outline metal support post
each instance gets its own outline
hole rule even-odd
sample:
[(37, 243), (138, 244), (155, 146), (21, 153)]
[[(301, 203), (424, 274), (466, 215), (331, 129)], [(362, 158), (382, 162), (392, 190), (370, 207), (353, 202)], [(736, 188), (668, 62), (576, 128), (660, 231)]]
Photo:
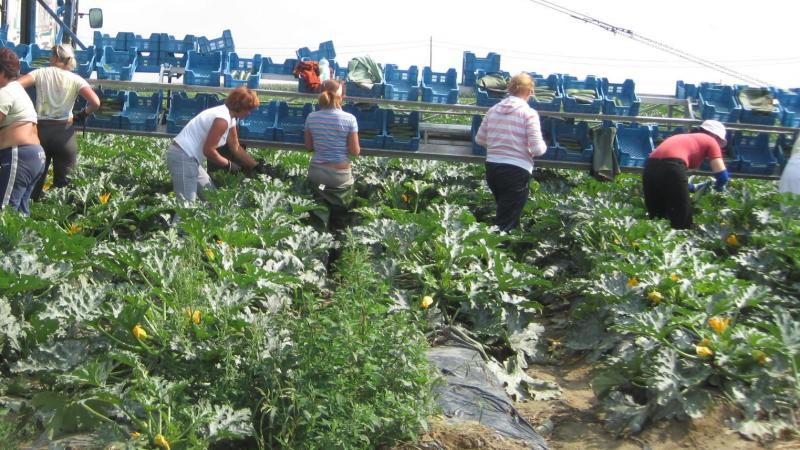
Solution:
[[(81, 42), (77, 36), (72, 30), (70, 26), (64, 23), (61, 19), (47, 4), (44, 0), (36, 0), (45, 10), (59, 25), (63, 31), (65, 33), (70, 36), (73, 42), (77, 44), (81, 49), (85, 50), (86, 46)], [(34, 13), (34, 22), (33, 24), (35, 29), (35, 10)]]

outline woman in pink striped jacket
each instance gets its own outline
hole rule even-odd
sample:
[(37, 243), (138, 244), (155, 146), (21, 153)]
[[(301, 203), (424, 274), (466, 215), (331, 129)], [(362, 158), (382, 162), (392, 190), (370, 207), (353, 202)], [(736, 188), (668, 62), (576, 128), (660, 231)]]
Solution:
[(542, 135), (538, 113), (528, 105), (527, 101), (534, 91), (533, 79), (526, 73), (520, 73), (511, 78), (508, 87), (509, 96), (488, 110), (477, 134), (475, 142), (487, 148), (486, 167), (486, 177), (487, 183), (495, 198), (497, 205), (495, 223), (501, 230), (507, 232), (519, 227), (521, 214), (529, 194), (529, 185), (533, 167), (533, 158), (545, 154), (547, 147)]

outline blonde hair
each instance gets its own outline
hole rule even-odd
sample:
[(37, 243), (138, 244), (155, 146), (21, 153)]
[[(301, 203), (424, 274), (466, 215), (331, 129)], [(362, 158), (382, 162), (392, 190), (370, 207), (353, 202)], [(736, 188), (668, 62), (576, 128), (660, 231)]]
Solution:
[(77, 65), (77, 63), (74, 51), (72, 47), (68, 45), (64, 44), (59, 44), (52, 47), (52, 54), (56, 60), (56, 65), (67, 70), (73, 70)]
[(508, 86), (508, 92), (512, 95), (517, 96), (524, 95), (526, 91), (533, 95), (534, 89), (534, 84), (533, 80), (529, 74), (524, 72), (521, 72), (510, 79)]
[(341, 108), (342, 104), (342, 96), (339, 91), (342, 87), (340, 82), (336, 80), (325, 80), (321, 86), (321, 93), (318, 99), (319, 104), (321, 109), (337, 108)]

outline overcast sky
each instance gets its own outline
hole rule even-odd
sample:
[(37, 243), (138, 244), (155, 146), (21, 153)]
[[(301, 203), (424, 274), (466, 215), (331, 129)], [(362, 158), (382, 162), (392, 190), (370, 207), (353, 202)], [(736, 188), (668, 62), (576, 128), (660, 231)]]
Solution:
[[(96, 7), (104, 8), (104, 33), (130, 31), (147, 36), (154, 32), (166, 32), (181, 38), (186, 34), (220, 37), (223, 29), (231, 29), (238, 53), (248, 56), (259, 53), (281, 62), (301, 47), (316, 48), (320, 42), (333, 39), (339, 63), (343, 65), (354, 56), (369, 55), (381, 63), (428, 66), (432, 37), (433, 71), (443, 71), (454, 66), (460, 73), (463, 50), (470, 50), (483, 58), (490, 50), (502, 55), (501, 69), (512, 72), (567, 73), (582, 77), (588, 74), (607, 77), (614, 83), (633, 77), (640, 93), (674, 94), (675, 80), (742, 83), (729, 77), (540, 6), (528, 0), (484, 0), (324, 1), (312, 0), (283, 2), (244, 0), (205, 1), (170, 0), (80, 0), (81, 10)], [(780, 87), (800, 87), (800, 1), (794, 0), (670, 0), (559, 0), (559, 4), (725, 66)], [(92, 42), (87, 19), (81, 20), (79, 38)]]

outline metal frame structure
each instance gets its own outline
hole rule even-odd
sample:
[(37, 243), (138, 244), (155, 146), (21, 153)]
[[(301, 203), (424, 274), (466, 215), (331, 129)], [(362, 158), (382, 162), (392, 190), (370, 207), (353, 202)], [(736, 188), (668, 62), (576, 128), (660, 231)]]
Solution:
[[(20, 0), (21, 17), (20, 15), (20, 43), (30, 44), (35, 42), (36, 35), (35, 34), (37, 18), (36, 6), (39, 5), (58, 23), (59, 29), (56, 39), (57, 43), (64, 41), (73, 42), (78, 45), (81, 49), (87, 49), (77, 36), (78, 4), (79, 0), (59, 0), (58, 11), (54, 11), (44, 0)], [(0, 17), (0, 25), (4, 26), (8, 26), (9, 0), (3, 0), (0, 10), (2, 17)]]
[[(472, 154), (471, 129), (466, 125), (455, 125), (420, 123), (421, 142), (419, 151), (410, 151), (362, 148), (362, 155), (371, 156), (422, 159), (474, 163), (483, 163), (486, 157)], [(596, 122), (611, 121), (634, 123), (663, 124), (681, 126), (697, 126), (703, 121), (693, 118), (691, 99), (683, 100), (661, 95), (639, 95), (643, 102), (660, 105), (677, 106), (686, 106), (690, 118), (631, 116), (539, 111), (540, 116), (578, 119)], [(489, 108), (483, 106), (440, 104), (369, 98), (348, 97), (351, 102), (374, 104), (399, 110), (452, 115), (465, 115), (484, 114)], [(88, 80), (91, 85), (113, 89), (140, 91), (151, 91), (163, 90), (168, 92), (173, 91), (226, 94), (234, 88), (183, 85), (179, 84), (104, 80)], [(725, 124), (731, 130), (799, 135), (800, 128), (735, 123)], [(87, 127), (90, 131), (164, 138), (171, 138), (175, 134), (167, 133), (165, 125), (159, 124), (159, 130), (151, 132)], [(259, 95), (312, 102), (317, 99), (317, 94), (265, 89), (256, 89)], [(277, 147), (288, 150), (306, 150), (302, 144), (271, 141), (243, 140), (243, 143), (254, 147), (271, 148)], [(536, 165), (540, 167), (578, 169), (590, 169), (590, 163), (544, 160), (537, 160)], [(777, 179), (777, 175), (734, 173), (735, 178)], [(623, 172), (639, 173), (643, 169), (636, 167), (622, 167)]]

